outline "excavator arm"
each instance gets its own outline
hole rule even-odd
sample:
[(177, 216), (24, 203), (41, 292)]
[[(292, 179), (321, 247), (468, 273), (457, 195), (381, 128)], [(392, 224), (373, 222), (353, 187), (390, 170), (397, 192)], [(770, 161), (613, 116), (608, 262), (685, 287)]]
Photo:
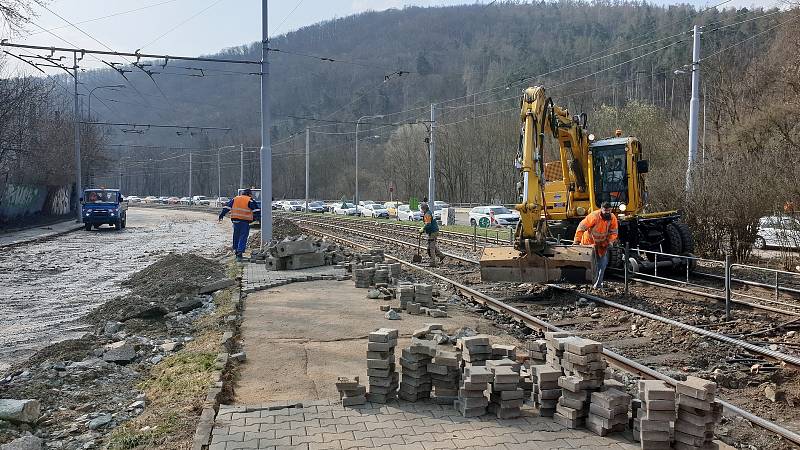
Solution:
[(584, 282), (592, 279), (595, 261), (592, 248), (581, 246), (562, 246), (548, 240), (549, 236), (546, 219), (547, 213), (545, 197), (544, 150), (545, 132), (558, 139), (562, 165), (566, 183), (574, 183), (577, 189), (585, 190), (585, 178), (580, 163), (582, 155), (576, 153), (585, 147), (582, 141), (584, 134), (576, 119), (570, 118), (567, 111), (554, 106), (551, 99), (546, 97), (544, 87), (528, 87), (523, 93), (520, 112), (521, 136), (517, 159), (521, 179), (518, 185), (522, 201), (514, 207), (520, 214), (520, 222), (516, 230), (515, 247), (485, 248), (481, 260), (481, 276), (484, 281), (518, 281), (549, 282), (563, 280)]

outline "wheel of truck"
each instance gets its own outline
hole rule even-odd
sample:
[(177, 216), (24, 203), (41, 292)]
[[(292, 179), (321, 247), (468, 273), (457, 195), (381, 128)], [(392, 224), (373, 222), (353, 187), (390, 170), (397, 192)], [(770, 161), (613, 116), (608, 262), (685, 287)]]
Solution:
[(92, 228), (92, 224), (88, 223), (85, 223), (84, 226), (84, 228), (86, 231), (90, 231)]
[(689, 254), (694, 252), (695, 246), (693, 236), (688, 224), (681, 222), (676, 222), (674, 223), (680, 235), (682, 243), (682, 254)]
[(662, 244), (662, 251), (669, 254), (680, 255), (683, 249), (683, 244), (680, 232), (675, 223), (666, 224), (664, 240)]
[(122, 220), (121, 224), (121, 228), (126, 228), (126, 218), (125, 216)]
[(114, 222), (114, 226), (115, 230), (121, 230), (122, 228), (122, 221), (120, 220), (115, 223)]

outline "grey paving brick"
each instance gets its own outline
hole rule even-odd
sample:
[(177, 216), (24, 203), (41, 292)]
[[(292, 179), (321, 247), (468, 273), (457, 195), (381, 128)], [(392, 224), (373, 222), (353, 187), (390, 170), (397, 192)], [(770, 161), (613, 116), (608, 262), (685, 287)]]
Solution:
[(413, 429), (410, 427), (404, 427), (406, 428), (385, 429), (383, 430), (386, 437), (403, 436), (413, 434)]
[(313, 442), (309, 443), (308, 446), (309, 450), (334, 450), (341, 449), (340, 441), (333, 441), (331, 442), (315, 443)]
[(414, 444), (395, 444), (391, 445), (391, 449), (394, 450), (424, 450), (424, 448), (421, 444), (417, 443), (412, 443)]
[(292, 445), (308, 444), (313, 443), (323, 443), (323, 434), (313, 434), (315, 435), (301, 436), (291, 436)]
[(256, 449), (260, 448), (258, 440), (248, 440), (250, 441), (236, 442), (228, 442), (226, 446), (226, 450), (252, 449)]
[(329, 433), (336, 433), (335, 425), (325, 425), (327, 426), (311, 427), (306, 427), (306, 434), (310, 436), (313, 435)]
[(212, 430), (212, 435), (225, 435), (230, 434), (229, 431), (230, 431), (228, 426), (219, 426), (219, 422)]
[(445, 440), (429, 442), (422, 442), (423, 447), (427, 450), (450, 449), (455, 449), (457, 448), (450, 438)]
[(461, 439), (453, 438), (452, 441), (457, 448), (463, 448), (475, 446), (485, 448), (488, 446), (481, 436), (472, 438), (468, 439)]
[(435, 441), (435, 437), (433, 433), (421, 433), (419, 434), (415, 433), (411, 433), (413, 434), (403, 435), (404, 442), (408, 444), (420, 442), (420, 443), (428, 441)]
[(306, 429), (303, 427), (299, 428), (284, 430), (274, 430), (275, 434), (275, 438), (278, 439), (284, 437), (298, 436), (302, 436), (306, 435)]
[(339, 418), (327, 419), (319, 419), (320, 426), (335, 425), (333, 426), (340, 425), (345, 425), (349, 424), (349, 422), (348, 417), (337, 417)]
[(505, 445), (510, 444), (517, 445), (519, 443), (513, 434), (501, 434), (503, 435), (489, 436), (483, 436), (484, 441), (490, 446), (500, 445), (501, 444)]
[(412, 427), (415, 434), (434, 433), (444, 433), (444, 430), (441, 424), (435, 424), (437, 425), (432, 425), (414, 426)]
[(373, 445), (377, 446), (390, 445), (399, 445), (406, 444), (402, 436), (391, 436), (393, 437), (379, 438), (372, 438)]
[(256, 439), (275, 439), (275, 430), (267, 430), (269, 431), (250, 432), (246, 432), (244, 438), (245, 441)]
[(386, 437), (383, 429), (374, 429), (376, 430), (360, 431), (355, 431), (353, 432), (355, 440), (366, 439), (364, 438)]
[(395, 421), (396, 428), (411, 427), (416, 426), (420, 427), (421, 426), (425, 426), (425, 425), (421, 418), (415, 418), (417, 419), (403, 420), (399, 420)]
[(212, 442), (242, 442), (244, 439), (244, 432), (240, 433), (236, 433), (223, 435), (212, 435)]
[(340, 432), (355, 431), (367, 431), (365, 423), (356, 423), (354, 424), (347, 424), (335, 425), (337, 432), (342, 433)]
[(354, 436), (352, 431), (346, 431), (348, 432), (327, 433), (323, 433), (323, 442), (327, 442), (345, 440), (354, 440)]
[(333, 411), (329, 410), (325, 411), (321, 411), (313, 413), (304, 413), (304, 416), (305, 420), (320, 419), (333, 419)]
[(404, 412), (394, 412), (396, 413), (378, 415), (378, 422), (387, 422), (391, 421), (391, 422), (399, 420), (407, 420), (409, 419)]
[(308, 444), (304, 443), (303, 444), (286, 446), (278, 446), (272, 447), (272, 450), (307, 450), (308, 448)]
[(259, 424), (252, 424), (250, 425), (231, 425), (230, 428), (229, 434), (249, 432), (257, 432), (261, 429)]
[(320, 427), (321, 425), (319, 419), (309, 419), (311, 420), (299, 421), (293, 421), (289, 422), (290, 425), (290, 429), (304, 428), (309, 427)]
[(373, 447), (373, 443), (371, 438), (366, 438), (364, 439), (348, 441), (350, 440), (341, 440), (340, 442), (342, 450), (351, 449), (355, 449), (363, 447), (367, 447), (368, 448)]
[(349, 417), (349, 421), (351, 424), (360, 423), (373, 422), (378, 422), (378, 415), (362, 415), (360, 416), (353, 416)]
[(259, 439), (259, 446), (263, 447), (267, 447), (281, 445), (291, 445), (291, 439), (288, 435), (284, 437), (269, 439)]
[(368, 431), (372, 430), (381, 429), (396, 429), (394, 421), (380, 421), (373, 423), (369, 422), (365, 423), (365, 425)]
[(209, 446), (209, 450), (226, 450), (226, 442), (216, 442), (218, 443), (213, 443)]
[(270, 416), (268, 417), (251, 417), (245, 418), (245, 422), (244, 420), (245, 425), (260, 424), (271, 424), (275, 423), (275, 418), (274, 416)]

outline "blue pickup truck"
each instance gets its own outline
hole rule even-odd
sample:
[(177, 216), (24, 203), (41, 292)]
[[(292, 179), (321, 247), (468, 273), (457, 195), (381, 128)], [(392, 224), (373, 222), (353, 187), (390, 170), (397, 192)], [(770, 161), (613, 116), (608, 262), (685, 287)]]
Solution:
[(127, 203), (118, 189), (86, 189), (81, 200), (82, 202), (82, 218), (85, 230), (91, 230), (92, 227), (98, 228), (104, 224), (115, 226), (116, 231), (126, 227)]

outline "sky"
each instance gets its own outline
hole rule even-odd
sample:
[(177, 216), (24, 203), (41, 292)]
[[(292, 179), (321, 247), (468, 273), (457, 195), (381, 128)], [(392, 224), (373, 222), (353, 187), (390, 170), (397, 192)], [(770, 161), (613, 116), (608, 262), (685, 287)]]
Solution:
[[(142, 0), (134, 2), (127, 0), (50, 0), (47, 9), (36, 7), (37, 16), (27, 28), (31, 35), (9, 36), (6, 31), (2, 37), (14, 42), (37, 45), (104, 49), (111, 48), (117, 51), (132, 51), (139, 49), (146, 53), (192, 56), (214, 53), (224, 48), (255, 42), (261, 38), (261, 0)], [(490, 0), (469, 1), (461, 0), (269, 0), (268, 23), (270, 35), (274, 36), (325, 20), (341, 17), (369, 10), (377, 11), (409, 5), (420, 6), (438, 6), (471, 3), (490, 4)], [(773, 6), (779, 0), (729, 0), (724, 7)], [(688, 3), (702, 8), (718, 3), (723, 0), (685, 0), (680, 3)], [(672, 0), (655, 0), (659, 4), (678, 3)], [(77, 25), (85, 34), (68, 25), (67, 21)], [(101, 64), (86, 60), (88, 67)]]

